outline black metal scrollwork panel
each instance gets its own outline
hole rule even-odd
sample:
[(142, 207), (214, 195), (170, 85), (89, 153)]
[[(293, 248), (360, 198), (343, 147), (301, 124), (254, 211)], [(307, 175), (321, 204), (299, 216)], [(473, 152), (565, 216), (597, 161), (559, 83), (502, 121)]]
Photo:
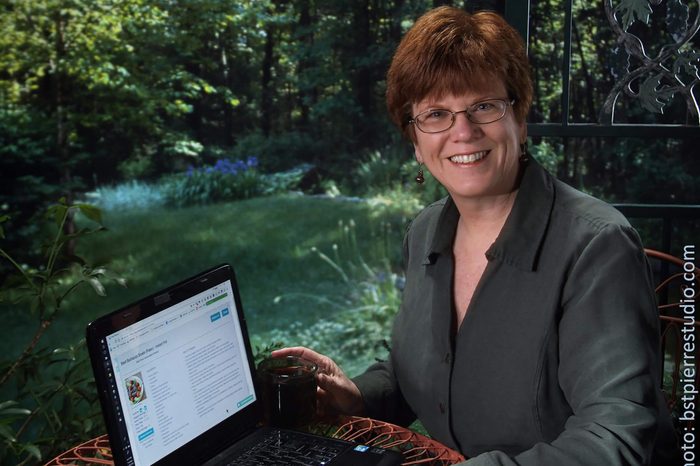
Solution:
[(617, 1), (605, 0), (605, 12), (616, 38), (610, 70), (616, 82), (605, 99), (599, 118), (600, 124), (617, 124), (616, 113), (630, 111), (635, 101), (645, 112), (661, 114), (673, 104), (682, 101), (686, 108), (685, 121), (674, 121), (675, 124), (700, 125), (700, 106), (698, 102), (700, 91), (700, 54), (692, 41), (700, 28), (700, 0), (689, 2), (681, 0), (623, 0)]

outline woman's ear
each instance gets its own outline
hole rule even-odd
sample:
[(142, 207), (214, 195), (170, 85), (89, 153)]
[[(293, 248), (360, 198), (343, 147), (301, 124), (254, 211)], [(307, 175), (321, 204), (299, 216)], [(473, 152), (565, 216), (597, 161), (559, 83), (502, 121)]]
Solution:
[(416, 161), (420, 164), (424, 163), (423, 162), (423, 159), (421, 155), (418, 147), (417, 144), (414, 143), (414, 156)]
[(520, 144), (525, 144), (527, 141), (527, 126), (526, 122), (522, 122), (520, 125)]

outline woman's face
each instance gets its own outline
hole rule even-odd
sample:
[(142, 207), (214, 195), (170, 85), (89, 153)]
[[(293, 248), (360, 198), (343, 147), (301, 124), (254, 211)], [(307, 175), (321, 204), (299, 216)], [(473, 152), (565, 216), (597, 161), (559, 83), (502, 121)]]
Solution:
[[(451, 129), (438, 133), (427, 134), (414, 127), (416, 136), (414, 144), (416, 158), (419, 163), (423, 163), (431, 173), (447, 190), (455, 200), (479, 199), (510, 193), (514, 190), (519, 169), (520, 145), (526, 141), (526, 124), (516, 122), (511, 106), (507, 106), (505, 116), (497, 121), (486, 124), (476, 124), (468, 120), (465, 113), (458, 113)], [(413, 115), (432, 109), (442, 108), (455, 112), (464, 110), (476, 103), (488, 99), (496, 99), (509, 100), (504, 84), (499, 82), (487, 90), (469, 92), (462, 95), (448, 95), (438, 99), (428, 97), (412, 106)]]

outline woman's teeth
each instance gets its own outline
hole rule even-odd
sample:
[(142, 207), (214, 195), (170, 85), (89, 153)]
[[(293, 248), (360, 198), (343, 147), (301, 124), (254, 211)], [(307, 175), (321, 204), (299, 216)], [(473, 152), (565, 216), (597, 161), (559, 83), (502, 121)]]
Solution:
[(456, 155), (449, 158), (452, 162), (459, 163), (472, 163), (482, 159), (489, 151), (483, 151), (467, 155)]

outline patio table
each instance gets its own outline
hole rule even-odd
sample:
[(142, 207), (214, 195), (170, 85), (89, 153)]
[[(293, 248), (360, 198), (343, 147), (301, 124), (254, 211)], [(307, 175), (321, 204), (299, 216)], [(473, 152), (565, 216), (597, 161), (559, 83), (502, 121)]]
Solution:
[[(342, 416), (332, 423), (317, 422), (309, 426), (308, 430), (315, 433), (367, 445), (397, 450), (403, 453), (405, 458), (404, 465), (449, 465), (465, 460), (464, 456), (457, 452), (426, 436), (393, 424), (364, 417)], [(64, 465), (113, 465), (108, 436), (102, 435), (72, 448), (48, 462), (45, 466)]]

